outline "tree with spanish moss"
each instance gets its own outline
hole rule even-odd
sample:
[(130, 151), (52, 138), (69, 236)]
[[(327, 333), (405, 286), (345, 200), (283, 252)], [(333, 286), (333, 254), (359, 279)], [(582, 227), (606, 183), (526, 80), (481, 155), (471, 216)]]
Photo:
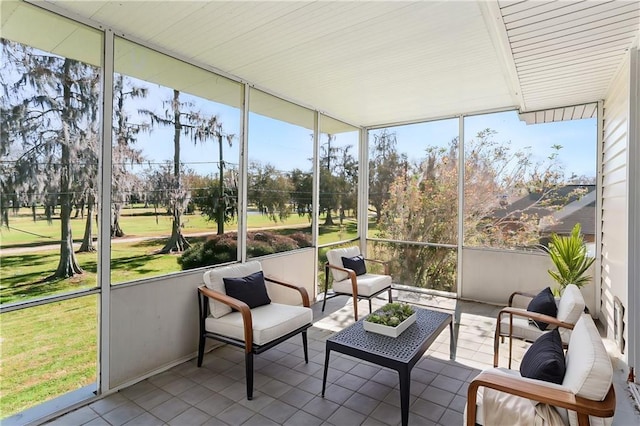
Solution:
[[(212, 139), (218, 141), (220, 145), (223, 138), (227, 138), (230, 143), (234, 135), (226, 134), (217, 115), (205, 115), (195, 110), (195, 106), (193, 102), (181, 100), (181, 91), (174, 89), (171, 98), (162, 103), (165, 108), (163, 114), (147, 109), (142, 109), (138, 112), (150, 119), (150, 131), (159, 126), (173, 128), (173, 172), (170, 179), (166, 181), (168, 188), (163, 188), (161, 193), (167, 194), (167, 198), (163, 200), (172, 216), (172, 231), (168, 241), (159, 253), (182, 252), (191, 245), (182, 233), (182, 217), (191, 198), (190, 192), (182, 183), (180, 154), (181, 138), (185, 135), (192, 143), (204, 143)], [(220, 171), (224, 172), (222, 162)], [(224, 226), (220, 222), (218, 226)]]
[(141, 150), (134, 148), (140, 132), (148, 131), (149, 123), (134, 123), (127, 105), (132, 101), (145, 98), (148, 92), (147, 88), (135, 83), (134, 80), (121, 74), (116, 74), (114, 80), (114, 122), (113, 126), (114, 138), (112, 152), (112, 197), (110, 232), (112, 238), (117, 237), (123, 237), (125, 233), (121, 226), (120, 221), (122, 209), (132, 194), (140, 190), (141, 181), (132, 170), (132, 166), (143, 164), (144, 156)]
[[(87, 179), (92, 173), (81, 168), (94, 166), (83, 164), (81, 157), (96, 136), (93, 130), (97, 119), (95, 105), (99, 104), (99, 93), (100, 74), (98, 68), (76, 60), (47, 53), (6, 39), (2, 39), (2, 60), (3, 68), (1, 84), (4, 97), (1, 151), (8, 153), (14, 171), (11, 183), (14, 192), (26, 190), (36, 192), (41, 199), (53, 199), (53, 207), (57, 203), (60, 207), (60, 254), (58, 266), (49, 279), (70, 277), (83, 272), (74, 254), (71, 226), (72, 207), (78, 201), (74, 189), (81, 179)], [(55, 182), (55, 187), (49, 185)]]

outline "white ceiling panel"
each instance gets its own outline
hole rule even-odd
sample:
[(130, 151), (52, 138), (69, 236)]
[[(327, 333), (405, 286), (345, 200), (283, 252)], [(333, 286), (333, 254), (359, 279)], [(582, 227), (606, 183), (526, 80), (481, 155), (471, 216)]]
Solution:
[(603, 99), (614, 75), (629, 48), (637, 39), (640, 26), (640, 1), (530, 2), (500, 2), (500, 8), (522, 96), (521, 111), (550, 109), (556, 106), (586, 103)]
[[(78, 16), (159, 50), (225, 74), (282, 97), (319, 110), (352, 124), (366, 126), (509, 108), (531, 111), (553, 110), (553, 117), (568, 116), (562, 108), (602, 99), (628, 48), (638, 40), (640, 1), (628, 1), (347, 1), (96, 1), (47, 0), (44, 5), (71, 17)], [(63, 38), (77, 45), (79, 39), (53, 31), (40, 41), (43, 45), (60, 46)], [(17, 32), (23, 23), (2, 14), (2, 25)], [(208, 83), (198, 80), (189, 83), (200, 90)], [(147, 75), (163, 75), (162, 70), (146, 70)], [(3, 1), (3, 12), (13, 10)]]

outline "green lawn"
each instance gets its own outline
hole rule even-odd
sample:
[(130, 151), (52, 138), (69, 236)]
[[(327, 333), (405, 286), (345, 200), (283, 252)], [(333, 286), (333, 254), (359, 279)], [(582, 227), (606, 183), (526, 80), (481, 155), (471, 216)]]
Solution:
[[(11, 214), (9, 220), (9, 229), (0, 226), (0, 248), (21, 247), (54, 244), (58, 243), (60, 236), (60, 220), (55, 216), (50, 224), (43, 216), (38, 216), (38, 220), (34, 222), (28, 209), (20, 209), (18, 214)], [(124, 209), (121, 219), (121, 226), (127, 237), (143, 237), (170, 236), (172, 219), (170, 215), (155, 215), (152, 209), (136, 208)], [(279, 222), (275, 223), (266, 216), (258, 214), (250, 214), (248, 218), (248, 229), (290, 226), (300, 226), (309, 225), (309, 219), (305, 216), (291, 215), (284, 223)], [(217, 231), (217, 224), (211, 221), (207, 221), (201, 214), (196, 213), (183, 215), (183, 232), (187, 234)], [(81, 241), (84, 231), (86, 219), (82, 218), (76, 218), (71, 220), (72, 226), (72, 232), (75, 241)], [(225, 224), (225, 231), (237, 231), (237, 222)], [(97, 228), (93, 230), (97, 235)]]
[[(5, 418), (38, 404), (96, 381), (97, 351), (98, 298), (94, 295), (2, 314), (0, 334), (2, 353), (0, 360), (0, 418)], [(43, 218), (33, 223), (29, 211), (22, 209), (19, 214), (10, 217), (10, 229), (0, 228), (0, 248), (4, 250), (0, 255), (0, 303), (4, 304), (76, 290), (92, 288), (97, 285), (97, 253), (77, 253), (77, 259), (85, 273), (70, 279), (46, 280), (56, 268), (59, 258), (58, 248), (46, 248), (59, 238), (59, 220), (55, 219), (51, 225)], [(178, 255), (170, 254), (160, 255), (155, 253), (165, 244), (171, 224), (168, 216), (156, 216), (151, 209), (135, 208), (124, 212), (121, 223), (127, 237), (148, 237), (143, 240), (130, 241), (114, 239), (111, 246), (111, 281), (115, 284), (179, 271)], [(291, 216), (286, 222), (275, 224), (265, 216), (252, 214), (248, 220), (250, 229), (273, 227), (275, 231), (288, 235), (310, 225), (307, 217)], [(321, 226), (319, 243), (324, 244), (354, 238), (357, 234), (355, 219), (349, 218), (343, 225)], [(192, 234), (216, 231), (216, 223), (206, 221), (199, 214), (185, 215), (184, 234)], [(72, 220), (73, 234), (77, 241), (82, 235), (85, 223), (83, 218)], [(205, 236), (189, 236), (189, 241), (194, 243), (204, 240)], [(27, 248), (24, 252), (5, 253), (8, 248)], [(237, 224), (226, 224), (226, 231), (237, 231)], [(321, 250), (321, 258), (326, 250)]]
[(5, 418), (38, 404), (95, 382), (97, 374), (98, 300), (97, 295), (94, 295), (2, 314), (2, 355), (0, 359), (1, 378), (0, 383), (0, 418)]

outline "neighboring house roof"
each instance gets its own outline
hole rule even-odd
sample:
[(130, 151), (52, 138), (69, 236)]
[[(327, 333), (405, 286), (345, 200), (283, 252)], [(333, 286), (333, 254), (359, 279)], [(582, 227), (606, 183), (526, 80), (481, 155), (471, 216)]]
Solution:
[(558, 223), (543, 228), (541, 232), (546, 233), (569, 234), (576, 223), (581, 223), (582, 234), (595, 234), (595, 214), (596, 202), (593, 201), (563, 218)]
[[(550, 200), (557, 200), (550, 206), (537, 206), (542, 193), (538, 192), (530, 193), (501, 208), (495, 210), (492, 216), (496, 218), (512, 217), (517, 220), (522, 214), (536, 214), (541, 218), (548, 216), (552, 216), (551, 224), (545, 224), (545, 220), (541, 221), (541, 233), (549, 233), (554, 232), (562, 234), (569, 233), (575, 224), (580, 222), (584, 234), (593, 234), (595, 230), (595, 207), (596, 189), (595, 185), (566, 185), (550, 191), (546, 198)], [(559, 206), (561, 202), (565, 204), (568, 196), (570, 202), (565, 205), (560, 210), (556, 210), (552, 205)], [(571, 193), (579, 189), (583, 189), (587, 192), (581, 196)]]

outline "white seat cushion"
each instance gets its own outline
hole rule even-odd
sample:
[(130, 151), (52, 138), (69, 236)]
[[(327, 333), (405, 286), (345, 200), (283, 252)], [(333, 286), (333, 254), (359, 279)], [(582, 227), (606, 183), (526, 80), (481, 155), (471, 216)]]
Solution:
[[(253, 335), (253, 343), (259, 345), (263, 345), (289, 333), (313, 321), (313, 314), (311, 309), (306, 307), (287, 305), (275, 303), (270, 304), (257, 307), (251, 310)], [(244, 340), (244, 326), (241, 313), (236, 311), (223, 316), (219, 318), (209, 317), (205, 319), (205, 329), (209, 332), (215, 333), (240, 340)]]
[[(260, 262), (256, 261), (252, 261), (242, 264), (234, 264), (209, 270), (204, 273), (203, 278), (206, 287), (221, 293), (226, 294), (223, 278), (241, 278), (262, 270)], [(215, 318), (219, 318), (232, 312), (232, 309), (227, 305), (209, 297), (210, 314)]]
[[(591, 317), (587, 314), (582, 314), (573, 330), (566, 356), (566, 370), (563, 385), (579, 396), (590, 399), (602, 401), (606, 396), (613, 380), (613, 369), (611, 361), (597, 329)], [(612, 419), (600, 419), (591, 417), (591, 424), (610, 424)], [(577, 425), (577, 417), (574, 412), (570, 412), (570, 422), (572, 426)]]
[[(536, 340), (541, 335), (549, 331), (555, 327), (542, 331), (532, 324), (530, 324), (528, 319), (523, 317), (515, 316), (513, 317), (512, 332), (512, 336), (515, 337), (532, 342)], [(505, 314), (501, 317), (500, 330), (500, 335), (508, 335), (509, 327), (509, 315)], [(570, 330), (562, 328), (560, 330), (560, 334), (563, 344), (567, 345), (569, 343), (570, 335)]]
[[(329, 264), (341, 267), (344, 267), (342, 260), (342, 257), (353, 257), (359, 255), (360, 253), (359, 247), (355, 246), (349, 247), (329, 250), (326, 255), (328, 260)], [(334, 269), (330, 269), (333, 277), (334, 281), (342, 281), (348, 278), (350, 276), (345, 272)]]
[[(382, 290), (391, 286), (392, 281), (391, 276), (387, 275), (367, 274), (356, 276), (357, 282), (357, 290), (359, 295), (364, 296), (370, 296)], [(333, 290), (340, 293), (345, 293), (352, 294), (352, 281), (348, 278), (341, 281), (333, 282)]]
[[(520, 425), (536, 425), (536, 417), (541, 414), (536, 415), (536, 408), (537, 402), (522, 397), (483, 387), (479, 387), (476, 399), (476, 423), (485, 426), (501, 424)], [(489, 370), (495, 373), (520, 377), (519, 371), (500, 368), (494, 368)], [(559, 408), (555, 407), (555, 411), (560, 417), (559, 421), (563, 424), (568, 424), (568, 414), (566, 409)], [(549, 383), (545, 383), (552, 388), (567, 390), (561, 386)], [(485, 422), (485, 406), (489, 406), (490, 415), (487, 416), (488, 422)], [(466, 423), (467, 409), (465, 406), (464, 417), (464, 423)]]

